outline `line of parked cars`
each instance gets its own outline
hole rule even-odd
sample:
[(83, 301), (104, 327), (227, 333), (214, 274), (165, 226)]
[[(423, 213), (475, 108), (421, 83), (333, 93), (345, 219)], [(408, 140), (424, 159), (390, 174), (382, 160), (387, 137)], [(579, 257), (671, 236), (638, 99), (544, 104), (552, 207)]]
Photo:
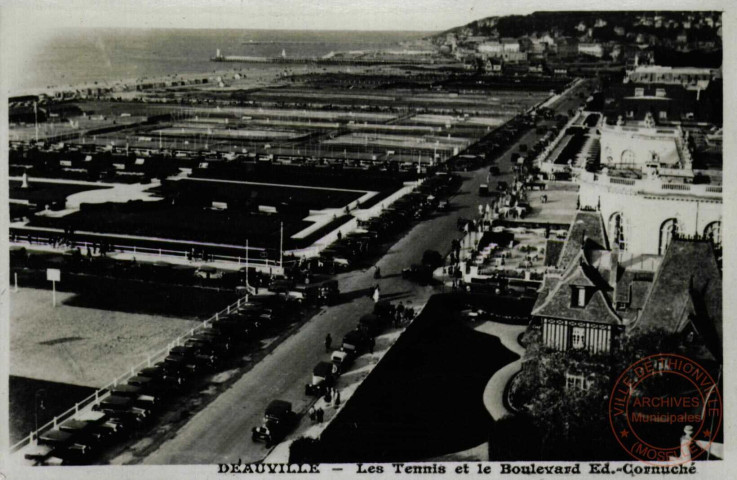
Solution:
[[(362, 316), (355, 329), (349, 332), (344, 336), (339, 350), (333, 351), (329, 361), (320, 361), (315, 366), (309, 383), (305, 385), (305, 394), (319, 397), (325, 394), (328, 388), (334, 387), (339, 376), (346, 371), (357, 357), (369, 350), (373, 339), (383, 331), (392, 321), (394, 314), (394, 306), (387, 301), (380, 301), (375, 306), (373, 313)], [(252, 428), (252, 441), (257, 442), (262, 441), (269, 447), (283, 440), (288, 433), (295, 427), (298, 422), (299, 418), (293, 410), (290, 402), (282, 400), (274, 400), (267, 407), (261, 425)]]
[(212, 321), (207, 327), (188, 337), (183, 344), (172, 347), (164, 359), (137, 372), (124, 383), (113, 387), (95, 403), (92, 409), (63, 422), (56, 428), (39, 435), (37, 444), (25, 453), (25, 458), (36, 465), (81, 465), (93, 463), (105, 449), (136, 431), (149, 426), (152, 421), (175, 397), (185, 394), (189, 387), (195, 385), (206, 374), (218, 372), (236, 352), (242, 352), (247, 345), (258, 339), (270, 326), (287, 319), (296, 312), (292, 307), (292, 303), (283, 301), (266, 304), (258, 302), (247, 303)]
[(359, 261), (374, 254), (382, 243), (398, 233), (407, 229), (414, 221), (427, 218), (436, 210), (441, 208), (445, 210), (450, 208), (449, 202), (443, 199), (457, 190), (462, 182), (459, 176), (440, 172), (427, 178), (415, 191), (400, 198), (376, 217), (358, 221), (359, 231), (346, 235), (332, 243), (329, 247), (322, 251), (318, 260), (321, 271), (333, 273), (349, 270)]

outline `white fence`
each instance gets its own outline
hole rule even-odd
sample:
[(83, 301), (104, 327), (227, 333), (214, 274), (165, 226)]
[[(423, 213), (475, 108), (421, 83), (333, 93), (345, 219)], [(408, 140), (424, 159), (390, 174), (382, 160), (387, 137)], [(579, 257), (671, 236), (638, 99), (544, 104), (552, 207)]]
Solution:
[[(175, 250), (163, 248), (146, 247), (108, 243), (105, 242), (109, 253), (129, 253), (133, 255), (139, 254), (182, 259), (188, 259), (189, 250)], [(11, 243), (50, 244), (50, 236), (61, 235), (61, 232), (49, 232), (49, 236), (30, 232), (25, 234), (14, 232), (11, 236)], [(248, 263), (251, 267), (266, 269), (270, 268), (274, 269), (279, 267), (279, 261), (258, 257), (266, 249), (249, 247), (249, 254)], [(246, 257), (245, 253), (246, 247), (229, 246), (225, 245), (217, 246), (221, 248), (242, 249), (244, 253), (242, 256), (215, 254), (207, 254), (208, 261), (215, 261), (230, 262), (245, 265)], [(91, 249), (98, 246), (100, 242), (74, 241), (72, 246)], [(189, 247), (208, 247), (212, 245), (194, 242), (186, 242)]]
[(59, 424), (70, 418), (74, 417), (77, 413), (90, 408), (109, 395), (111, 389), (126, 382), (130, 378), (136, 375), (139, 370), (150, 366), (167, 356), (170, 349), (183, 343), (197, 332), (206, 328), (212, 322), (245, 304), (246, 296), (239, 299), (200, 324), (179, 336), (163, 348), (148, 355), (146, 359), (130, 367), (127, 372), (115, 378), (108, 384), (96, 390), (93, 394), (78, 402), (72, 407), (38, 428), (20, 441), (11, 446), (11, 452), (15, 452), (37, 440), (40, 435), (52, 428), (57, 428)]

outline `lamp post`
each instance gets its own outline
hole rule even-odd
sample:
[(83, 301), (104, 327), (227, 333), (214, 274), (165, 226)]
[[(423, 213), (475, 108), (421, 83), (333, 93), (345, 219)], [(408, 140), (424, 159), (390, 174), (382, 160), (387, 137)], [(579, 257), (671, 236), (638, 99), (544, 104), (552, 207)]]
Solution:
[(46, 395), (46, 390), (42, 388), (35, 391), (34, 398), (34, 430), (36, 442), (38, 443), (38, 401), (40, 395), (42, 402), (41, 404), (41, 408), (44, 409), (43, 400)]

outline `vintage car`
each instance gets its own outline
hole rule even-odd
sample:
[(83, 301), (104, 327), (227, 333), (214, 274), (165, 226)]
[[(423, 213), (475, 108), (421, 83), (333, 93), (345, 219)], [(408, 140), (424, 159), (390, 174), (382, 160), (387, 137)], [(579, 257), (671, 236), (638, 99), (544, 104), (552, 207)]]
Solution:
[(343, 350), (337, 350), (332, 353), (331, 357), (331, 361), (336, 368), (336, 374), (339, 375), (345, 372), (351, 363), (354, 357), (352, 354)]
[(421, 284), (426, 284), (432, 281), (432, 270), (428, 266), (419, 264), (412, 264), (411, 266), (402, 270), (402, 277), (405, 279), (417, 282)]
[(200, 267), (194, 272), (194, 276), (200, 279), (209, 280), (222, 279), (224, 273), (214, 267), (206, 265)]
[(334, 385), (337, 371), (337, 366), (330, 362), (321, 361), (313, 368), (313, 372), (311, 382), (305, 386), (305, 394), (308, 395), (321, 396), (325, 391), (325, 389)]
[(334, 304), (340, 294), (337, 280), (329, 280), (325, 281), (307, 284), (299, 284), (294, 286), (287, 294), (301, 303), (316, 305), (329, 305)]
[(117, 385), (110, 390), (111, 394), (123, 397), (131, 398), (134, 401), (133, 406), (152, 411), (158, 409), (161, 405), (161, 398), (146, 392), (139, 386), (126, 384), (124, 385)]
[(380, 334), (387, 323), (385, 318), (379, 316), (375, 314), (365, 314), (360, 318), (358, 328), (360, 330), (370, 337), (374, 337)]
[(369, 338), (367, 334), (360, 330), (354, 330), (349, 332), (344, 336), (342, 344), (342, 350), (350, 354), (357, 356), (364, 352), (368, 348)]
[(274, 400), (268, 405), (263, 418), (262, 425), (252, 429), (252, 439), (254, 442), (263, 440), (268, 447), (282, 440), (291, 429), (296, 425), (298, 417), (292, 409), (292, 403), (281, 400)]
[(116, 395), (109, 395), (103, 399), (97, 404), (92, 407), (92, 411), (103, 411), (111, 417), (121, 419), (124, 421), (132, 421), (136, 423), (142, 423), (150, 418), (150, 411), (144, 408), (135, 406), (134, 399), (127, 397), (123, 397)]

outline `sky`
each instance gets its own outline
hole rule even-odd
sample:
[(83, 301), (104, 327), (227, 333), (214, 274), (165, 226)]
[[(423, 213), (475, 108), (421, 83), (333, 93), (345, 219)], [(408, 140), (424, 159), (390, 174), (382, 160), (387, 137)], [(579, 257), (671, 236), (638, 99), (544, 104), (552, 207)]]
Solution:
[(344, 30), (396, 30), (441, 31), (489, 16), (530, 13), (536, 10), (623, 9), (719, 9), (727, 0), (649, 0), (645, 6), (640, 0), (619, 0), (615, 3), (605, 0), (475, 0), (0, 0), (0, 20), (5, 28), (36, 31), (60, 27), (209, 28)]
[(523, 1), (511, 2), (483, 0), (231, 0), (171, 0), (155, 1), (133, 0), (96, 0), (93, 6), (92, 0), (32, 0), (33, 10), (29, 9), (27, 1), (7, 0), (2, 2), (7, 9), (5, 16), (13, 18), (10, 24), (29, 23), (36, 27), (114, 27), (278, 29), (397, 30), (440, 31), (488, 16), (515, 13), (529, 13), (533, 10)]

